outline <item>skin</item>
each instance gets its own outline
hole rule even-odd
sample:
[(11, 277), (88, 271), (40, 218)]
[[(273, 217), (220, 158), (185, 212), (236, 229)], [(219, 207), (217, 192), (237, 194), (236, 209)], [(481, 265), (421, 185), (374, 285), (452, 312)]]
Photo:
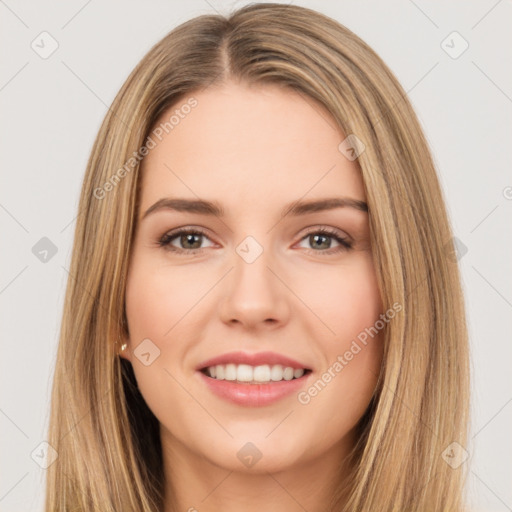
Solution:
[[(381, 331), (306, 405), (299, 403), (296, 392), (272, 405), (252, 408), (233, 404), (212, 394), (195, 369), (200, 362), (230, 351), (273, 351), (297, 359), (314, 370), (303, 389), (312, 385), (349, 347), (360, 332), (373, 325), (383, 311), (372, 261), (368, 213), (347, 207), (281, 218), (281, 209), (290, 202), (343, 196), (366, 201), (363, 183), (356, 161), (350, 161), (337, 149), (344, 136), (329, 113), (311, 99), (274, 85), (248, 86), (231, 82), (193, 94), (199, 104), (151, 150), (143, 161), (141, 201), (127, 284), (126, 309), (130, 335), (121, 356), (131, 361), (141, 393), (160, 423), (166, 487), (166, 510), (232, 511), (326, 511), (331, 497), (340, 465), (355, 441), (354, 427), (370, 403), (382, 359)], [(163, 197), (216, 200), (226, 209), (226, 218), (161, 209), (140, 220), (147, 209)], [(200, 254), (175, 254), (157, 243), (167, 233), (179, 227), (201, 227), (208, 234), (191, 239), (175, 237), (170, 245), (184, 251), (200, 246)], [(263, 253), (250, 265), (235, 250), (249, 234), (263, 247)], [(148, 337), (161, 354), (147, 367), (133, 354), (138, 345)], [(253, 443), (263, 455), (253, 467), (245, 467), (236, 454), (247, 442)], [(315, 229), (326, 226), (354, 244), (349, 251), (329, 235), (315, 244)], [(176, 105), (161, 117), (168, 119)]]

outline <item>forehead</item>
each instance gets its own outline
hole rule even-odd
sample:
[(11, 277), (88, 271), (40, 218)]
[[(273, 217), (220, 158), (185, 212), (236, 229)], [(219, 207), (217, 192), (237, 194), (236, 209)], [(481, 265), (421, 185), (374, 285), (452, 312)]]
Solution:
[[(180, 196), (214, 199), (227, 203), (230, 199), (245, 198), (245, 202), (268, 205), (272, 203), (281, 204), (298, 199), (306, 194), (308, 198), (339, 194), (364, 200), (364, 188), (357, 164), (347, 159), (337, 148), (345, 136), (327, 110), (311, 98), (291, 90), (271, 85), (245, 85), (229, 83), (188, 95), (167, 110), (155, 125), (161, 127), (160, 139), (153, 137), (156, 145), (144, 159), (142, 167), (142, 188), (141, 207), (142, 211), (163, 196)], [(182, 108), (187, 105), (193, 97), (196, 106), (190, 108)], [(173, 122), (163, 125), (173, 116)]]

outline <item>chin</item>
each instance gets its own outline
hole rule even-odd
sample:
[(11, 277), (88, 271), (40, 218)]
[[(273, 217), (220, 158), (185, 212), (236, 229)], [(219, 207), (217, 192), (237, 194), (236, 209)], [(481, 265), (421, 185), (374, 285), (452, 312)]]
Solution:
[(300, 463), (299, 457), (304, 453), (303, 445), (297, 437), (292, 438), (291, 434), (286, 434), (287, 443), (284, 438), (283, 433), (274, 432), (266, 439), (267, 433), (262, 431), (248, 428), (246, 434), (227, 439), (225, 443), (215, 443), (215, 449), (204, 455), (215, 465), (231, 471), (258, 474), (262, 474), (280, 472)]

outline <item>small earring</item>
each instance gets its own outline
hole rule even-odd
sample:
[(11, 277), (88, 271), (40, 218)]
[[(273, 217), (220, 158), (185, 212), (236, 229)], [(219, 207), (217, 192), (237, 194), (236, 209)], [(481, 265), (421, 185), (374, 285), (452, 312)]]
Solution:
[(127, 347), (127, 343), (124, 343), (121, 347), (121, 351), (124, 351)]

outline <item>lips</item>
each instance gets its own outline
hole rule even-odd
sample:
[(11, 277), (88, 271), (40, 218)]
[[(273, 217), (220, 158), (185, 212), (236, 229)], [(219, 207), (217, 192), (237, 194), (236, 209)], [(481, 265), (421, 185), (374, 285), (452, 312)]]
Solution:
[(231, 352), (204, 361), (196, 367), (199, 378), (214, 395), (239, 406), (252, 407), (260, 407), (270, 405), (283, 399), (301, 390), (310, 379), (312, 371), (308, 366), (301, 362), (283, 355), (272, 352), (249, 353), (243, 352)]
[(280, 365), (284, 367), (289, 367), (297, 369), (311, 370), (311, 368), (306, 364), (283, 355), (273, 352), (248, 353), (239, 351), (224, 354), (204, 361), (199, 364), (195, 369), (200, 371), (212, 366), (220, 365), (233, 364), (237, 365), (244, 364), (249, 365), (254, 367), (264, 365), (274, 366), (275, 365)]

